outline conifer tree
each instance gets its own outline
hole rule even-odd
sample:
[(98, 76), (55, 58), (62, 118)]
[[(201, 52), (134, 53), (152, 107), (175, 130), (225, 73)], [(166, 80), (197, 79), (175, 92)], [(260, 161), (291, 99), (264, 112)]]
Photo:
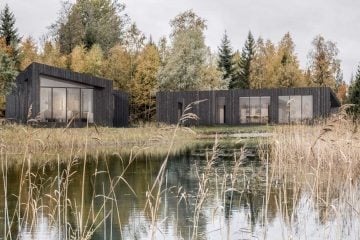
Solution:
[(255, 41), (250, 31), (248, 35), (244, 48), (242, 50), (241, 56), (241, 60), (239, 64), (239, 71), (238, 76), (233, 79), (235, 80), (230, 82), (229, 88), (241, 88), (246, 89), (250, 88), (250, 79), (251, 67), (251, 63), (254, 57), (255, 51)]
[(225, 32), (220, 46), (218, 49), (218, 66), (219, 70), (223, 73), (222, 79), (226, 81), (231, 81), (229, 80), (233, 77), (234, 69), (234, 65), (233, 58), (234, 54), (229, 40), (226, 31)]
[(358, 68), (354, 81), (351, 86), (349, 90), (349, 94), (348, 99), (349, 103), (353, 104), (355, 105), (351, 106), (348, 112), (352, 115), (354, 120), (359, 119), (360, 117), (360, 66), (359, 64)]
[(17, 45), (20, 41), (20, 39), (17, 32), (17, 27), (16, 29), (15, 24), (16, 20), (14, 15), (10, 10), (9, 6), (6, 4), (4, 9), (3, 10), (0, 15), (0, 36), (4, 38), (5, 38), (7, 47), (8, 46), (13, 45)]
[(18, 46), (20, 42), (20, 38), (18, 35), (17, 29), (15, 25), (16, 21), (14, 14), (11, 12), (9, 6), (6, 4), (4, 9), (1, 11), (0, 16), (0, 37), (4, 39), (6, 44), (11, 50), (8, 54), (12, 58), (15, 63), (16, 68), (19, 69), (20, 61), (20, 56)]
[(296, 54), (294, 53), (295, 45), (293, 41), (289, 32), (284, 35), (284, 36), (281, 40), (278, 46), (277, 53), (277, 58), (275, 62), (276, 66), (276, 77), (277, 87), (299, 87), (304, 85), (304, 77), (303, 73), (300, 68), (298, 60)]
[(0, 115), (4, 115), (3, 114), (5, 107), (5, 96), (10, 92), (14, 85), (15, 79), (18, 73), (16, 69), (15, 64), (12, 58), (8, 56), (8, 54), (2, 49), (0, 49)]

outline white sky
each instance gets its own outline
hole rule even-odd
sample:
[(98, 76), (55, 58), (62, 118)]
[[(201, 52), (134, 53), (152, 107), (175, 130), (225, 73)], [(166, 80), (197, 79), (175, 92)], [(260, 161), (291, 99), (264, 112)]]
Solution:
[[(278, 42), (285, 33), (290, 31), (296, 45), (296, 49), (301, 65), (305, 68), (307, 61), (307, 54), (311, 47), (311, 41), (317, 34), (321, 34), (328, 40), (336, 42), (340, 52), (339, 56), (342, 61), (342, 68), (344, 72), (344, 79), (348, 82), (352, 73), (354, 73), (360, 61), (360, 0), (355, 0), (221, 0), (122, 0), (126, 5), (126, 12), (130, 17), (147, 36), (151, 35), (156, 42), (159, 37), (170, 34), (169, 20), (181, 12), (192, 8), (199, 15), (207, 20), (206, 42), (215, 52), (226, 28), (234, 49), (241, 49), (250, 29), (255, 37), (261, 36), (274, 42)], [(25, 37), (31, 35), (37, 40), (48, 31), (47, 27), (54, 23), (61, 8), (60, 0), (6, 0), (1, 2), (1, 7), (7, 2), (17, 18), (17, 26), (21, 35)]]

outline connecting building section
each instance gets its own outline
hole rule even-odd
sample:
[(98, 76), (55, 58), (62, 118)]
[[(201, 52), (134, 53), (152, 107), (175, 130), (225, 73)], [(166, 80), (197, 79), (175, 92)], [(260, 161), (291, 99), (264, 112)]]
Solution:
[(265, 89), (244, 89), (201, 91), (193, 91), (169, 92), (165, 91), (157, 93), (157, 121), (175, 125), (179, 120), (185, 109), (190, 105), (191, 109), (188, 111), (198, 116), (199, 120), (190, 120), (188, 124), (195, 125), (217, 125), (221, 124), (232, 125), (255, 124), (274, 124), (308, 122), (313, 122), (313, 120), (328, 117), (331, 113), (336, 111), (341, 105), (333, 91), (328, 87), (310, 87), (306, 88), (287, 88)]

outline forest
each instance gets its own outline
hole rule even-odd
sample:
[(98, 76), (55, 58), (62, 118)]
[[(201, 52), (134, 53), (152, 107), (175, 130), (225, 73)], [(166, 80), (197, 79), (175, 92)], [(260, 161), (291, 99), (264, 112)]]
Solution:
[(330, 86), (335, 92), (342, 103), (348, 102), (359, 104), (360, 80), (360, 70), (350, 81), (349, 87), (344, 81), (339, 56), (339, 50), (335, 43), (320, 35), (314, 36), (308, 55), (308, 63), (306, 68), (301, 68), (295, 49), (295, 44), (289, 31), (283, 37), (275, 42), (262, 36), (255, 36), (249, 31), (241, 49), (233, 49), (230, 39), (226, 31), (220, 36), (218, 49), (214, 50), (206, 45), (204, 33), (208, 27), (207, 21), (192, 10), (183, 11), (169, 21), (172, 30), (169, 36), (164, 36), (156, 42), (150, 36), (146, 36), (126, 12), (126, 6), (115, 0), (79, 0), (74, 3), (64, 2), (60, 13), (48, 29), (48, 33), (39, 42), (30, 37), (24, 38), (20, 36), (16, 27), (16, 17), (7, 4), (1, 12), (0, 23), (0, 110), (0, 114), (4, 114), (6, 94), (13, 88), (16, 75), (33, 62), (37, 62), (113, 80), (114, 88), (128, 92), (130, 96), (130, 120), (133, 122), (154, 120), (156, 111), (155, 100), (156, 92), (160, 90), (197, 90), (247, 88), (301, 87), (310, 86)]

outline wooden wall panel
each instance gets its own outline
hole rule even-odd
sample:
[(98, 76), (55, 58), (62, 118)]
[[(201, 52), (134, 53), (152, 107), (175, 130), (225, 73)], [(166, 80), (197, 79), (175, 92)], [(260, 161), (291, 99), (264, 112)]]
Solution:
[(192, 124), (201, 125), (213, 125), (218, 123), (217, 115), (219, 110), (218, 103), (219, 97), (225, 97), (226, 107), (226, 124), (233, 125), (240, 125), (239, 100), (240, 97), (260, 96), (270, 96), (271, 100), (269, 112), (270, 123), (278, 123), (278, 97), (281, 96), (304, 95), (313, 95), (313, 113), (315, 118), (328, 116), (334, 104), (338, 106), (339, 105), (336, 100), (330, 101), (334, 96), (330, 88), (326, 87), (310, 87), (308, 88), (288, 88), (266, 89), (240, 89), (226, 90), (204, 91), (160, 92), (156, 95), (160, 98), (157, 101), (157, 112), (159, 121), (174, 124), (177, 122), (177, 105), (178, 101), (184, 101), (184, 106), (192, 102), (204, 99), (209, 99), (204, 103), (200, 103), (200, 105), (193, 108), (192, 112), (196, 114), (200, 117), (199, 121)]
[(114, 110), (113, 123), (114, 127), (124, 127), (128, 126), (129, 110), (129, 102), (128, 98), (129, 98), (128, 94), (120, 91), (113, 91), (114, 101)]
[[(113, 126), (114, 116), (114, 100), (112, 82), (113, 81), (97, 77), (86, 74), (82, 74), (70, 71), (70, 70), (58, 68), (38, 63), (32, 63), (28, 68), (18, 75), (16, 82), (17, 88), (15, 89), (16, 93), (14, 99), (7, 104), (16, 106), (9, 106), (8, 109), (16, 109), (16, 118), (21, 122), (25, 123), (27, 119), (28, 110), (31, 104), (32, 106), (32, 117), (35, 117), (40, 111), (40, 77), (41, 75), (54, 77), (59, 79), (87, 85), (94, 87), (94, 120), (97, 125)], [(122, 108), (128, 108), (128, 101), (125, 95), (121, 95), (121, 101), (124, 101)], [(118, 115), (123, 122), (125, 115)]]

